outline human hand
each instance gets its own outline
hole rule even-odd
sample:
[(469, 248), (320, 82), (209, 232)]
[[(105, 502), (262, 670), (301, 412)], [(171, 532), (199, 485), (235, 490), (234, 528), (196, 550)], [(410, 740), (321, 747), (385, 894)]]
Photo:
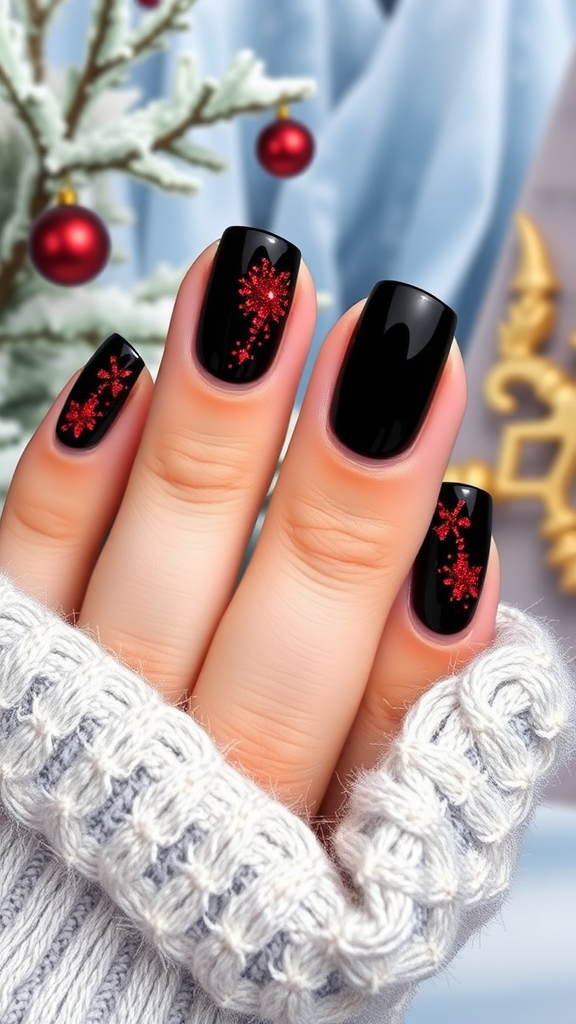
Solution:
[[(498, 563), (483, 493), (470, 489), (457, 517), (454, 510), (465, 493), (450, 486), (443, 492), (444, 518), (437, 498), (465, 407), (465, 376), (449, 310), (431, 296), (406, 286), (380, 286), (373, 292), (349, 354), (348, 347), (364, 305), (358, 302), (331, 330), (318, 357), (258, 543), (241, 583), (234, 589), (248, 541), (277, 464), (314, 327), (315, 298), (312, 280), (295, 247), (265, 232), (234, 227), (197, 259), (180, 286), (156, 385), (134, 352), (115, 335), (63, 390), (31, 440), (17, 467), (0, 523), (0, 565), (26, 593), (97, 633), (100, 642), (157, 687), (168, 701), (189, 708), (233, 762), (299, 812), (329, 816), (340, 808), (344, 781), (355, 768), (376, 764), (408, 705), (436, 679), (456, 669), (492, 638), (499, 591)], [(434, 581), (424, 615), (438, 617), (443, 634), (422, 624), (412, 605)], [(411, 570), (425, 537), (431, 553), (412, 581)], [(368, 455), (366, 446), (380, 443), (381, 450)], [(451, 575), (451, 561), (466, 571)]]

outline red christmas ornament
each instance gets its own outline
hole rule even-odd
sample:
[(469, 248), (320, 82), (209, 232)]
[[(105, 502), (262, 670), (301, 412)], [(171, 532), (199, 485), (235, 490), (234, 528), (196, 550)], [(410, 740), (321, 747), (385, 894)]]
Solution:
[(278, 111), (277, 120), (262, 131), (258, 137), (256, 145), (257, 157), (262, 166), (271, 174), (281, 177), (287, 177), (299, 174), (309, 165), (313, 157), (315, 148), (314, 137), (306, 126), (290, 118), (287, 108), (283, 107)]
[(111, 243), (107, 228), (99, 217), (92, 211), (76, 204), (76, 195), (72, 189), (66, 187), (58, 194), (58, 204), (42, 213), (33, 223), (29, 239), (28, 251), (30, 260), (37, 272), (52, 283), (64, 286), (73, 286), (86, 283), (96, 277), (105, 268), (110, 255)]
[(161, 0), (138, 0), (139, 4), (144, 7), (149, 8), (153, 8), (159, 6)]

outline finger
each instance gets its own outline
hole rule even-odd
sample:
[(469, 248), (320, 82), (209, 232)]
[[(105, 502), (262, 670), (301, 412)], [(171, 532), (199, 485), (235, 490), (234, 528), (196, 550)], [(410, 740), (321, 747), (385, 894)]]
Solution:
[(312, 335), (315, 317), (315, 290), (307, 269), (300, 265), (300, 253), (292, 244), (269, 233), (246, 228), (229, 228), (219, 243), (202, 253), (184, 279), (178, 294), (146, 427), (122, 505), (93, 574), (81, 612), (80, 623), (98, 628), (100, 640), (133, 668), (140, 669), (173, 704), (179, 702), (198, 673), (215, 630), (236, 586), (242, 559), (277, 464)]
[[(192, 695), (191, 709), (236, 763), (291, 804), (313, 810), (324, 793), (360, 703), (386, 617), (426, 532), (465, 407), (465, 376), (459, 349), (452, 344), (454, 317), (447, 307), (414, 288), (386, 284), (375, 288), (358, 323), (361, 303), (343, 317), (330, 333), (320, 352), (255, 552), (217, 632)], [(343, 387), (338, 391), (339, 371), (346, 355), (344, 381), (358, 350), (368, 339), (370, 356), (357, 376), (351, 427), (357, 434), (346, 445), (332, 427), (334, 407), (341, 411)], [(387, 459), (358, 455), (360, 425), (367, 424), (378, 445), (407, 445)], [(415, 358), (415, 351), (430, 356), (425, 343), (440, 345), (443, 353), (432, 372)], [(420, 403), (419, 416), (413, 416), (415, 399)], [(411, 416), (409, 435), (403, 429)]]
[[(320, 810), (321, 818), (335, 820), (341, 811), (353, 776), (358, 770), (372, 768), (381, 760), (391, 740), (398, 732), (407, 709), (436, 681), (457, 671), (493, 639), (500, 592), (500, 574), (498, 553), (488, 525), (487, 542), (480, 538), (468, 567), (481, 569), (480, 575), (473, 571), (466, 584), (466, 572), (461, 573), (462, 585), (445, 586), (448, 573), (442, 568), (456, 561), (454, 538), (449, 536), (434, 547), (437, 558), (425, 567), (426, 579), (417, 571), (413, 572), (400, 591), (386, 622), (363, 698)], [(432, 602), (431, 629), (424, 624), (415, 608), (421, 608), (425, 588)], [(470, 611), (473, 615), (464, 629), (459, 628), (458, 619), (465, 621)], [(438, 609), (438, 598), (442, 602), (445, 615)], [(428, 537), (438, 520), (435, 515)], [(485, 532), (485, 526), (479, 523), (479, 533)], [(445, 632), (453, 625), (456, 632)], [(440, 625), (444, 633), (435, 630)]]
[(153, 381), (138, 353), (119, 334), (111, 335), (63, 389), (28, 444), (16, 468), (5, 503), (0, 524), (0, 567), (18, 581), (22, 590), (68, 617), (80, 609), (91, 573), (106, 534), (117, 512), (141, 437), (153, 390)]

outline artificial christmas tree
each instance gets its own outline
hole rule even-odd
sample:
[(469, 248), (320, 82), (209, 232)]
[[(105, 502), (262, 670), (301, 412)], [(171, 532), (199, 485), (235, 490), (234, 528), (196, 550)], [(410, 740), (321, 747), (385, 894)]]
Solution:
[[(269, 109), (310, 96), (314, 87), (311, 79), (269, 78), (255, 55), (246, 49), (238, 53), (221, 80), (200, 77), (193, 52), (182, 53), (178, 60), (172, 94), (131, 110), (134, 92), (121, 88), (134, 64), (168, 45), (168, 33), (190, 29), (188, 13), (198, 0), (160, 0), (142, 5), (130, 0), (94, 0), (84, 63), (60, 75), (45, 66), (46, 34), (57, 13), (70, 0), (0, 0), (0, 499), (5, 491), (19, 454), (67, 376), (83, 364), (103, 338), (117, 330), (140, 349), (153, 374), (159, 361), (174, 299), (186, 267), (171, 268), (163, 264), (128, 293), (125, 288), (98, 284), (97, 278), (76, 288), (68, 286), (85, 280), (90, 267), (105, 267), (108, 256), (104, 238), (98, 227), (132, 222), (132, 213), (112, 200), (109, 175), (117, 171), (156, 188), (192, 197), (198, 190), (198, 182), (172, 160), (214, 171), (225, 170), (220, 156), (189, 138), (190, 129)], [(76, 226), (93, 228), (96, 253), (78, 252), (87, 265), (69, 276), (46, 252), (46, 221), (71, 221), (64, 205), (56, 206), (56, 197), (68, 188), (76, 194)], [(111, 262), (123, 259), (112, 247)], [(47, 269), (49, 280), (37, 271)]]

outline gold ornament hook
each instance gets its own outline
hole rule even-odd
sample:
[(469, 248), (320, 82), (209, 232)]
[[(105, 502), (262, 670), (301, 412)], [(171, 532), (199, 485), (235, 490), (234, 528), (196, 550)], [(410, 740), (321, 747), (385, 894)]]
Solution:
[(69, 178), (67, 176), (64, 180), (64, 184), (57, 194), (57, 203), (60, 205), (73, 205), (77, 203), (77, 194), (73, 188)]

